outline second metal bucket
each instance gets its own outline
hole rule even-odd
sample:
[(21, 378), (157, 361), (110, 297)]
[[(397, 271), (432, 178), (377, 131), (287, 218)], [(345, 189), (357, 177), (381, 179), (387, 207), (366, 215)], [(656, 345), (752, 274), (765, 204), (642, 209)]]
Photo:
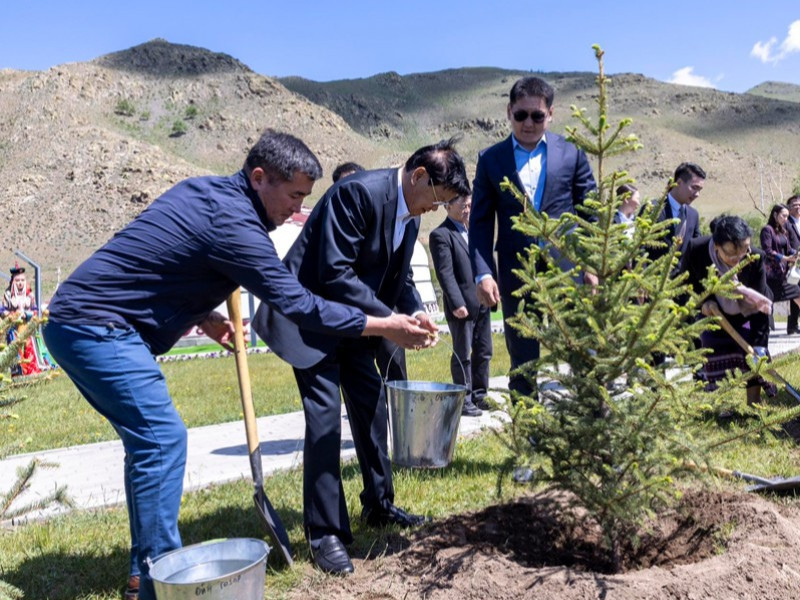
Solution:
[(388, 406), (392, 451), (392, 461), (399, 466), (419, 468), (441, 468), (449, 465), (453, 457), (462, 409), (467, 388), (462, 385), (424, 381), (400, 381), (385, 382)]
[(261, 540), (249, 538), (232, 538), (201, 543), (171, 551), (155, 559), (151, 564), (150, 573), (154, 584), (157, 600), (188, 600), (201, 597), (210, 600), (263, 600), (267, 558), (271, 548)]

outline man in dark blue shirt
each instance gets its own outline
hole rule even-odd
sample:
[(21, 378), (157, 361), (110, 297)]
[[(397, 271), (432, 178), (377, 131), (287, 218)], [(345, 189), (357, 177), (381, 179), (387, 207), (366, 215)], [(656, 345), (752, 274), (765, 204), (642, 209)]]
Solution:
[(92, 406), (108, 419), (121, 438), (125, 449), (125, 484), (132, 539), (130, 592), (139, 587), (139, 600), (152, 600), (154, 595), (145, 560), (182, 546), (177, 526), (186, 456), (186, 429), (169, 396), (165, 379), (153, 356), (165, 352), (193, 325), (200, 325), (208, 335), (227, 346), (233, 335), (232, 324), (214, 310), (237, 286), (243, 286), (263, 302), (305, 328), (330, 335), (350, 337), (384, 335), (406, 347), (427, 344), (428, 334), (412, 317), (394, 314), (380, 318), (365, 315), (362, 310), (322, 299), (305, 289), (279, 259), (267, 233), (299, 209), (322, 172), (318, 160), (300, 139), (268, 130), (251, 150), (241, 171), (229, 177), (202, 177), (185, 180), (166, 192), (87, 260), (61, 285), (50, 305), (50, 320), (43, 333), (50, 352)]

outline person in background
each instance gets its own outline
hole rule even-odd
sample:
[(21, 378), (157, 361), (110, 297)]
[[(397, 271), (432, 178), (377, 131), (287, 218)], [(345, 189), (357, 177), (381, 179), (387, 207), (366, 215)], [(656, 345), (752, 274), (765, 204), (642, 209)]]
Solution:
[(187, 451), (187, 430), (170, 397), (165, 378), (154, 357), (169, 350), (190, 327), (199, 324), (207, 335), (231, 349), (234, 325), (213, 310), (241, 285), (262, 302), (310, 330), (348, 337), (387, 335), (407, 347), (426, 343), (429, 333), (412, 317), (386, 313), (370, 317), (361, 309), (327, 301), (306, 290), (280, 261), (268, 233), (300, 209), (322, 171), (318, 160), (302, 141), (290, 135), (267, 130), (250, 150), (242, 169), (234, 175), (191, 178), (176, 184), (78, 267), (59, 287), (49, 307), (51, 317), (42, 334), (50, 352), (89, 403), (113, 425), (125, 448), (124, 477), (131, 538), (130, 574), (126, 599), (154, 600), (155, 591), (148, 570), (149, 560), (181, 546), (178, 522)]
[[(711, 223), (711, 235), (698, 237), (689, 241), (681, 266), (681, 272), (688, 272), (688, 281), (697, 293), (702, 293), (709, 267), (713, 266), (720, 276), (737, 266), (742, 260), (754, 254), (758, 257), (743, 267), (734, 280), (741, 298), (737, 299), (714, 296), (705, 301), (701, 309), (704, 316), (712, 316), (711, 308), (715, 303), (724, 316), (751, 346), (767, 349), (769, 336), (769, 316), (773, 307), (766, 278), (765, 257), (758, 251), (751, 248), (752, 233), (746, 222), (738, 216), (723, 216), (716, 217)], [(747, 372), (750, 368), (745, 351), (723, 330), (705, 330), (701, 337), (701, 346), (712, 351), (703, 367), (703, 378), (707, 383), (707, 391), (716, 390), (716, 383), (725, 377), (727, 372), (737, 369)], [(776, 389), (759, 377), (752, 377), (747, 384), (747, 399), (749, 404), (759, 403), (762, 386), (773, 396)]]
[(458, 197), (446, 207), (447, 218), (429, 234), (430, 248), (436, 274), (442, 290), (445, 315), (451, 335), (453, 346), (450, 368), (453, 382), (467, 387), (462, 416), (479, 416), (490, 407), (486, 399), (489, 384), (490, 362), (492, 355), (491, 316), (489, 308), (481, 305), (478, 300), (474, 276), (469, 258), (468, 232), (471, 197)]
[[(789, 210), (789, 216), (785, 226), (790, 246), (796, 254), (800, 248), (800, 194), (795, 194), (787, 199), (785, 203)], [(789, 335), (800, 333), (800, 328), (798, 328), (798, 319), (800, 316), (800, 306), (793, 302), (789, 303), (790, 310), (787, 323), (787, 332)]]
[[(340, 467), (342, 397), (345, 403), (362, 476), (362, 519), (370, 526), (414, 527), (424, 522), (425, 517), (408, 513), (394, 504), (394, 488), (388, 451), (387, 406), (383, 383), (375, 364), (376, 343), (367, 340), (351, 341), (309, 331), (262, 303), (252, 324), (272, 350), (293, 365), (303, 405), (306, 425), (304, 453), (304, 526), (314, 562), (322, 571), (342, 575), (354, 572), (345, 545), (353, 541)], [(283, 262), (300, 282), (321, 295), (381, 315), (393, 315), (393, 306), (416, 319), (432, 338), (418, 348), (434, 344), (438, 329), (426, 313), (412, 278), (410, 263), (419, 228), (419, 216), (470, 192), (463, 161), (450, 140), (417, 149), (402, 167), (358, 172), (335, 183), (318, 202)]]
[[(380, 374), (388, 381), (407, 380), (406, 358), (404, 349), (387, 338), (381, 338), (376, 351), (376, 362)], [(354, 162), (346, 162), (337, 166), (333, 172), (332, 177), (334, 184), (342, 178), (365, 170), (362, 166)]]
[(654, 260), (665, 254), (676, 238), (680, 240), (680, 250), (681, 256), (685, 253), (689, 240), (700, 236), (699, 219), (698, 211), (691, 205), (697, 198), (703, 189), (707, 175), (701, 167), (693, 163), (684, 162), (677, 167), (671, 180), (674, 185), (669, 189), (664, 206), (657, 219), (657, 223), (671, 219), (678, 219), (679, 223), (670, 225), (667, 234), (663, 240), (665, 246), (648, 250), (649, 256)]
[(779, 203), (772, 207), (767, 223), (762, 229), (760, 235), (761, 248), (766, 255), (766, 266), (767, 282), (771, 290), (774, 302), (787, 301), (796, 306), (793, 310), (795, 320), (792, 324), (792, 313), (790, 309), (790, 320), (787, 326), (787, 334), (798, 333), (796, 321), (798, 310), (800, 306), (800, 286), (787, 282), (787, 276), (790, 269), (796, 262), (798, 258), (796, 251), (789, 242), (789, 231), (787, 225), (789, 217), (789, 210), (787, 206)]
[(629, 236), (633, 235), (634, 224), (635, 216), (640, 207), (640, 194), (637, 188), (631, 184), (623, 184), (617, 188), (616, 193), (617, 198), (623, 198), (623, 201), (613, 218), (613, 222), (619, 224), (625, 224), (627, 227), (627, 232)]
[[(16, 264), (10, 271), (10, 281), (2, 297), (2, 302), (0, 306), (0, 319), (11, 317), (18, 319), (20, 325), (11, 325), (7, 331), (6, 342), (10, 344), (16, 341), (18, 330), (30, 319), (36, 314), (37, 310), (33, 293), (26, 277), (25, 269)], [(34, 375), (42, 372), (40, 361), (37, 356), (35, 336), (29, 336), (18, 352), (18, 360), (11, 370), (12, 377)]]
[[(512, 217), (522, 214), (524, 208), (509, 192), (500, 190), (501, 183), (506, 176), (526, 195), (529, 208), (542, 212), (557, 220), (564, 212), (572, 212), (596, 186), (589, 163), (584, 153), (561, 136), (548, 131), (553, 115), (554, 89), (539, 77), (525, 77), (515, 82), (510, 90), (507, 115), (512, 131), (508, 138), (482, 151), (479, 155), (473, 187), (469, 232), (470, 255), (477, 285), (478, 299), (483, 306), (494, 307), (500, 301), (505, 321), (515, 315), (520, 300), (512, 294), (521, 287), (521, 282), (512, 272), (522, 267), (518, 257), (538, 241), (512, 229)], [(513, 327), (505, 325), (504, 332), (512, 373), (522, 365), (539, 358), (539, 340), (522, 337)], [(536, 398), (535, 382), (515, 372), (510, 378), (509, 391)], [(597, 285), (597, 277), (585, 273), (586, 284)], [(494, 260), (495, 249), (497, 253), (497, 267)]]

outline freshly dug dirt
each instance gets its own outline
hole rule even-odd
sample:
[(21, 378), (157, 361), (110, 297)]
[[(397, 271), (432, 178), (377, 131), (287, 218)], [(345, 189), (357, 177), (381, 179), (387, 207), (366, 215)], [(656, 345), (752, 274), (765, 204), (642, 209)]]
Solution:
[(625, 549), (623, 573), (610, 575), (608, 559), (599, 548), (599, 531), (574, 528), (562, 524), (560, 499), (552, 494), (538, 494), (475, 513), (453, 516), (406, 537), (393, 537), (386, 548), (373, 548), (369, 557), (353, 557), (357, 573), (347, 578), (326, 577), (315, 573), (293, 592), (292, 598), (429, 600), (503, 598), (640, 600), (645, 599), (777, 599), (800, 598), (800, 508), (782, 506), (759, 496), (711, 491), (689, 491), (677, 507), (657, 516), (637, 548)]

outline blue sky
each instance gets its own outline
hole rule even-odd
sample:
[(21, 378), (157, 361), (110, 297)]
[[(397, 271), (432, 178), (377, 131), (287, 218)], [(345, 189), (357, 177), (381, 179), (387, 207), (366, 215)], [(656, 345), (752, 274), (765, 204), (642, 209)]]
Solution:
[(487, 0), (314, 1), (300, 0), (255, 2), (195, 0), (135, 0), (131, 2), (8, 0), (0, 11), (0, 68), (43, 70), (60, 63), (84, 61), (159, 37), (177, 43), (195, 45), (234, 56), (259, 73), (274, 76), (297, 75), (317, 80), (363, 77), (390, 70), (403, 74), (469, 66), (488, 66), (541, 71), (595, 70), (591, 44), (598, 43), (606, 50), (606, 68), (609, 73), (635, 72), (664, 81), (705, 85), (739, 93), (770, 79), (800, 85), (800, 3), (796, 0), (764, 0), (757, 2), (706, 0), (660, 2), (595, 0), (498, 2)]

